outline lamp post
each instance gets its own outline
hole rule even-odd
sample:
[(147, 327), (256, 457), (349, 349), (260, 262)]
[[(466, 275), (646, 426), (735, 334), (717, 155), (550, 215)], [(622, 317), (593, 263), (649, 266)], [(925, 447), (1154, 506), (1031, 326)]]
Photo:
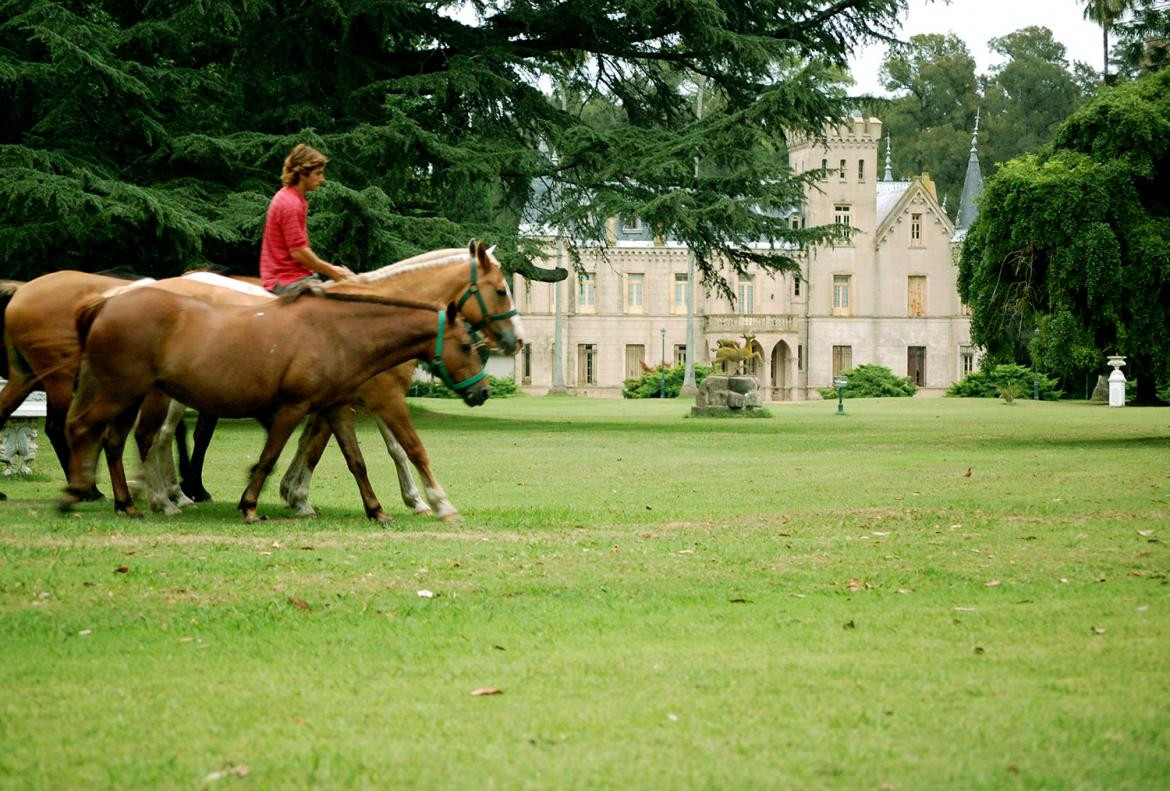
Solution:
[[(694, 371), (695, 353), (694, 322), (694, 296), (695, 262), (693, 251), (688, 244), (688, 272), (686, 286), (687, 333), (684, 378), (679, 395), (692, 396), (697, 394), (697, 388)], [(699, 77), (696, 83), (696, 119), (701, 120), (703, 112), (703, 92), (705, 85), (705, 78)], [(696, 155), (694, 162), (694, 173), (696, 185), (699, 178), (699, 159)]]
[(844, 415), (843, 402), (844, 390), (847, 386), (848, 382), (846, 377), (842, 376), (834, 377), (833, 384), (837, 388), (838, 396), (838, 406), (837, 415)]
[(660, 379), (660, 388), (659, 397), (664, 399), (665, 395), (664, 381), (665, 365), (665, 341), (666, 331), (665, 327), (660, 329), (661, 343), (661, 349), (660, 353), (661, 359), (661, 364), (659, 369)]

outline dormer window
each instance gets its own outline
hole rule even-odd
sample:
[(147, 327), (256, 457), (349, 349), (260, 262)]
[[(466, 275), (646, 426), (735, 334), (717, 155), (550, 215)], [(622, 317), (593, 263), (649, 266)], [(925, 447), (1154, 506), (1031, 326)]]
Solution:
[(635, 215), (623, 215), (622, 220), (622, 233), (637, 233), (641, 232), (642, 228), (639, 218)]

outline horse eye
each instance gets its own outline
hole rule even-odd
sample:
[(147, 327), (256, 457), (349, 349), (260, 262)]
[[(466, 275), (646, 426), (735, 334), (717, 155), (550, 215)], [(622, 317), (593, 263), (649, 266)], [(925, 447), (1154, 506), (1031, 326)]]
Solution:
[(504, 289), (498, 289), (496, 293), (498, 297), (504, 298), (508, 297), (507, 296), (507, 291)]

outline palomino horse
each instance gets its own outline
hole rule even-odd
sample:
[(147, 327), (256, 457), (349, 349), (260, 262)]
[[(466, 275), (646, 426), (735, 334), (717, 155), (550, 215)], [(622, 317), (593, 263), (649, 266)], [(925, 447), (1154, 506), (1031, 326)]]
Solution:
[[(517, 352), (523, 343), (523, 327), (512, 304), (506, 277), (488, 247), (473, 242), (467, 250), (456, 248), (431, 251), (343, 282), (387, 283), (414, 297), (446, 303), (454, 300), (475, 332), (480, 330), (506, 352)], [(434, 513), (444, 520), (459, 516), (431, 468), (427, 453), (410, 419), (405, 396), (414, 375), (416, 362), (410, 361), (374, 377), (358, 391), (358, 396), (377, 419), (377, 424), (396, 467), (402, 500), (413, 513)], [(330, 437), (328, 422), (314, 418), (303, 433), (298, 450), (281, 483), (281, 496), (302, 516), (315, 514), (307, 498), (313, 471)], [(185, 473), (184, 490), (197, 499), (206, 499), (201, 480), (201, 465), (210, 435), (205, 416), (201, 415), (189, 468)], [(423, 481), (425, 499), (420, 494), (406, 461), (413, 462)], [(341, 284), (325, 284), (327, 290)]]
[[(301, 292), (262, 307), (217, 306), (150, 287), (138, 288), (110, 298), (94, 297), (77, 308), (77, 331), (84, 347), (84, 360), (66, 426), (71, 451), (69, 484), (59, 502), (68, 511), (93, 484), (99, 447), (104, 442), (117, 511), (140, 517), (130, 497), (121, 460), (125, 440), (144, 400), (155, 388), (199, 411), (226, 417), (261, 417), (271, 419), (269, 435), (238, 506), (248, 523), (257, 521), (256, 506), (260, 490), (294, 428), (307, 413), (322, 413), (329, 422), (359, 488), (367, 516), (380, 522), (390, 521), (372, 492), (358, 446), (349, 407), (358, 388), (373, 376), (408, 359), (431, 359), (447, 378), (457, 379), (465, 401), (474, 407), (488, 398), (482, 363), (453, 304), (437, 312), (431, 304), (397, 299), (395, 290), (363, 284), (346, 284), (344, 288)], [(139, 419), (147, 428), (140, 436), (139, 452), (146, 459), (155, 432), (165, 417), (165, 410), (144, 409)]]

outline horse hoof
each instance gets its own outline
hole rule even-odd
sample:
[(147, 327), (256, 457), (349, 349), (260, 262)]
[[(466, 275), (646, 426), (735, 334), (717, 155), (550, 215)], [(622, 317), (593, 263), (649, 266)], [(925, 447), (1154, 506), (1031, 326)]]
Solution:
[(137, 507), (132, 504), (128, 504), (124, 505), (115, 505), (115, 513), (123, 515), (131, 519), (143, 519), (144, 515)]
[(296, 507), (294, 516), (301, 518), (316, 518), (318, 515), (314, 508), (310, 505), (305, 505)]
[(451, 512), (440, 516), (439, 519), (444, 522), (460, 522), (463, 518), (461, 514), (457, 512)]
[(0, 501), (6, 501), (7, 497), (5, 493), (1, 492), (0, 493)]
[(202, 487), (192, 487), (182, 486), (182, 492), (196, 503), (208, 502), (214, 498)]
[(97, 502), (104, 501), (106, 498), (104, 494), (95, 486), (90, 489), (81, 495), (79, 499), (84, 502)]
[(377, 522), (380, 525), (387, 525), (392, 524), (394, 520), (390, 515), (383, 511), (380, 510), (370, 515), (370, 518)]
[(58, 500), (57, 506), (60, 513), (69, 513), (73, 511), (74, 506), (77, 501), (76, 497), (72, 495), (62, 495)]
[(244, 511), (244, 523), (248, 525), (257, 524), (263, 520), (254, 510)]

